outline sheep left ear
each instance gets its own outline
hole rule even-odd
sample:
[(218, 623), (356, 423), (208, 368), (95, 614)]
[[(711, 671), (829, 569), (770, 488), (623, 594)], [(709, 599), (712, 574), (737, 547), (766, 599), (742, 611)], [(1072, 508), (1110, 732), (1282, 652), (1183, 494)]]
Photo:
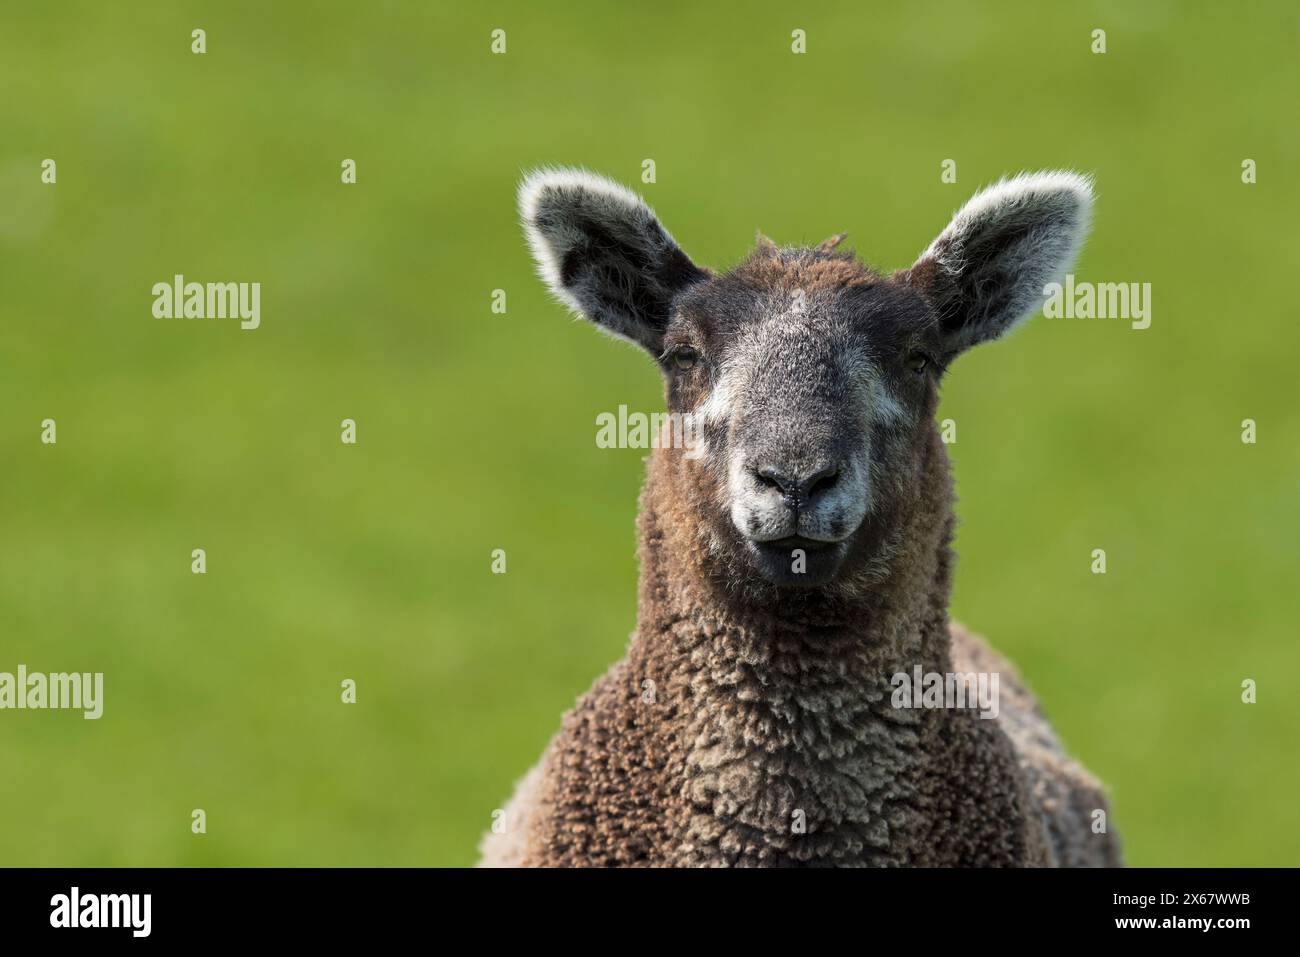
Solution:
[(1039, 309), (1045, 296), (1044, 285), (1061, 280), (1072, 263), (1088, 230), (1093, 197), (1090, 179), (1075, 173), (1063, 171), (1024, 174), (982, 190), (969, 200), (911, 268), (898, 273), (895, 277), (913, 286), (925, 297), (939, 317), (948, 355), (955, 355), (975, 344), (997, 338)]
[(688, 258), (643, 199), (615, 182), (578, 169), (543, 169), (530, 174), (519, 187), (519, 205), (525, 231), (543, 279), (558, 298), (607, 332), (638, 344), (657, 357), (662, 351), (673, 299), (686, 287), (709, 277)]

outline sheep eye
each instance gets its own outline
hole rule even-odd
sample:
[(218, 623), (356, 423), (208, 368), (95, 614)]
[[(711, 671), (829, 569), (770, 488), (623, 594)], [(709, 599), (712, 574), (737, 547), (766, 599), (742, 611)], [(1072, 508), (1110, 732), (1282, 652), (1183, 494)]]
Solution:
[(915, 374), (919, 374), (925, 371), (929, 364), (929, 359), (924, 353), (918, 352), (913, 352), (908, 357), (906, 361), (906, 365), (909, 370)]
[(683, 347), (674, 351), (672, 358), (674, 366), (680, 371), (688, 371), (696, 365), (699, 359), (699, 355), (697, 351), (689, 347)]

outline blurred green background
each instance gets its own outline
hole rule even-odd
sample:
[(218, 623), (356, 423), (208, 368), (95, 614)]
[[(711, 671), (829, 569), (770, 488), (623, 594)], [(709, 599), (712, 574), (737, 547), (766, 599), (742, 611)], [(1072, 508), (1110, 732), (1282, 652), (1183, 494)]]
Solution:
[[(330, 4), (79, 3), (7, 6), (0, 52), (0, 669), (104, 671), (105, 716), (96, 723), (69, 712), (0, 711), (0, 863), (11, 865), (464, 865), (518, 776), (535, 760), (573, 699), (622, 652), (635, 618), (634, 518), (644, 453), (595, 447), (597, 412), (662, 407), (658, 376), (647, 359), (568, 319), (536, 281), (517, 225), (512, 193), (522, 170), (540, 163), (582, 164), (641, 189), (695, 260), (718, 267), (738, 261), (760, 228), (781, 243), (815, 242), (840, 229), (873, 264), (907, 266), (975, 189), (1009, 171), (1064, 166), (1095, 172), (1099, 197), (1094, 233), (1075, 271), (1081, 280), (1152, 282), (1153, 322), (1044, 320), (960, 360), (947, 382), (943, 414), (956, 420), (960, 531), (954, 613), (1018, 662), (1072, 751), (1107, 783), (1132, 865), (1294, 865), (1300, 858), (1297, 606), (1300, 426), (1295, 409), (1297, 209), (1296, 5), (1019, 3), (732, 5)], [(261, 281), (263, 325), (153, 319), (151, 286), (179, 272), (196, 281)], [(1107, 549), (1109, 574), (1090, 574), (1091, 549)], [(190, 809), (207, 811), (208, 834), (190, 834)], [(507, 550), (508, 574), (489, 574), (492, 549)], [(44, 418), (58, 420), (57, 446), (39, 443)], [(341, 419), (358, 422), (358, 445), (340, 443)], [(343, 678), (358, 681), (357, 705), (339, 703)], [(1239, 702), (1243, 678), (1259, 682), (1257, 705)], [(1259, 184), (1241, 184), (1242, 159), (1257, 160)], [(357, 161), (357, 185), (340, 184), (342, 159)], [(1239, 441), (1245, 417), (1258, 420), (1258, 444)], [(488, 52), (494, 28), (507, 30), (506, 55)], [(57, 185), (39, 182), (44, 158), (57, 160)], [(207, 30), (207, 54), (190, 53), (192, 29)], [(807, 54), (790, 53), (792, 29), (807, 31)], [(196, 547), (208, 553), (206, 576), (189, 572)], [(1092, 29), (1107, 30), (1107, 53), (1091, 53)], [(939, 181), (946, 158), (957, 160), (957, 185)], [(507, 290), (507, 315), (489, 309), (496, 288)], [(657, 163), (657, 183), (639, 183), (645, 158)]]

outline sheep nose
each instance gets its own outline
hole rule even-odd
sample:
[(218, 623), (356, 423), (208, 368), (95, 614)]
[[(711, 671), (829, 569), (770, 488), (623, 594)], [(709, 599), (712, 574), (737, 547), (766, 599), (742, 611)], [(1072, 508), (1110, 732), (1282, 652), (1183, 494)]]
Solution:
[(751, 469), (760, 486), (777, 490), (791, 509), (797, 511), (810, 507), (818, 497), (834, 488), (841, 473), (841, 466), (837, 463), (811, 470), (798, 470), (764, 465)]

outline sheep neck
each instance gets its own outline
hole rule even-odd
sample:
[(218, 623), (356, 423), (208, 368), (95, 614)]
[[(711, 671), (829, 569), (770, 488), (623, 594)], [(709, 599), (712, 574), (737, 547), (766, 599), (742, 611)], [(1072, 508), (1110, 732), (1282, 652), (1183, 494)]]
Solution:
[(923, 796), (929, 740), (943, 731), (944, 712), (893, 708), (891, 678), (902, 671), (951, 671), (947, 611), (950, 583), (952, 512), (945, 460), (941, 456), (923, 470), (899, 532), (907, 545), (892, 557), (887, 573), (850, 595), (792, 594), (772, 600), (726, 587), (726, 570), (713, 567), (706, 551), (694, 546), (700, 535), (682, 520), (681, 497), (653, 461), (640, 519), (642, 564), (638, 630), (628, 654), (628, 666), (651, 681), (673, 731), (670, 761), (680, 776), (682, 864), (726, 859), (739, 863), (846, 858), (906, 862), (908, 842), (901, 836)]

